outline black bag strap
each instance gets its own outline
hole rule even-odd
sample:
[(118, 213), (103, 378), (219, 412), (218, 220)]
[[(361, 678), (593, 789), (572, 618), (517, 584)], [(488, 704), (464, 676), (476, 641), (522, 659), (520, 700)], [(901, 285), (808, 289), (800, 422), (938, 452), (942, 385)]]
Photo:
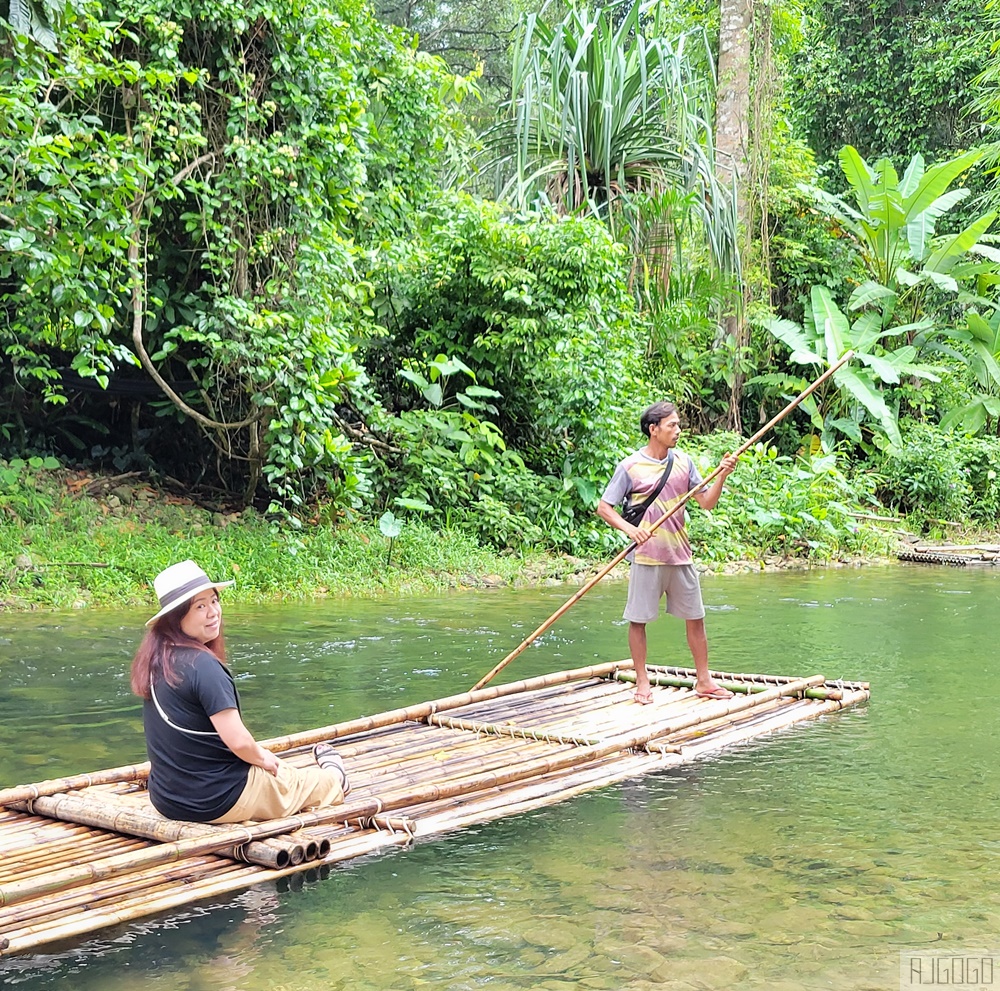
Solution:
[(630, 515), (636, 515), (640, 523), (649, 507), (653, 504), (663, 488), (670, 474), (674, 458), (674, 452), (670, 449), (665, 469), (655, 487), (648, 497), (640, 504), (630, 508)]

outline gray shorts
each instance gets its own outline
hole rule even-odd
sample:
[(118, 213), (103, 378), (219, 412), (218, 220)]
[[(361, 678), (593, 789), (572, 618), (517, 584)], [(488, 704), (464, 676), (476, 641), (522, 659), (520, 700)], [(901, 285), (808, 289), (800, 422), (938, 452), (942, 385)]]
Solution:
[(684, 620), (694, 620), (704, 618), (705, 612), (702, 600), (698, 572), (693, 564), (681, 565), (650, 565), (631, 563), (627, 601), (623, 618), (629, 622), (645, 624), (658, 619), (660, 599), (666, 595), (666, 612)]

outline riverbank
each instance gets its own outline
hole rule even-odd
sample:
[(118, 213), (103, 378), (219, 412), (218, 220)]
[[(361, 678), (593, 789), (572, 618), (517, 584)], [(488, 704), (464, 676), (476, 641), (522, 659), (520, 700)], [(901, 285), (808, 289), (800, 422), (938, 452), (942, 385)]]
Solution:
[[(382, 534), (377, 522), (343, 515), (328, 521), (317, 520), (298, 529), (277, 526), (253, 510), (237, 513), (210, 510), (135, 473), (110, 477), (63, 469), (24, 472), (0, 494), (0, 610), (85, 608), (89, 606), (148, 605), (152, 597), (150, 580), (159, 570), (185, 556), (196, 560), (213, 576), (238, 582), (228, 596), (237, 601), (254, 602), (323, 597), (426, 593), (451, 589), (568, 583), (581, 584), (593, 576), (615, 552), (588, 560), (540, 548), (515, 552), (484, 547), (464, 531), (434, 529), (415, 518), (405, 520), (394, 539)], [(789, 555), (762, 554), (756, 559), (727, 560), (710, 541), (712, 533), (695, 539), (704, 570), (728, 573), (830, 564), (853, 565), (886, 561), (894, 538), (887, 525), (858, 521), (866, 530), (848, 546), (816, 555), (806, 546)], [(727, 520), (717, 510), (719, 529), (726, 530)]]

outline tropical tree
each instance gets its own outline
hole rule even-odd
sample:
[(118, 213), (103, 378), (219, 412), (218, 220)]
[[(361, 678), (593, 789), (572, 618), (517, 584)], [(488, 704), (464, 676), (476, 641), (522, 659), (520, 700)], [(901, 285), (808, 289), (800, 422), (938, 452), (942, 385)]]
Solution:
[(840, 153), (841, 168), (853, 194), (854, 204), (818, 189), (814, 192), (838, 224), (851, 236), (870, 279), (855, 296), (855, 307), (879, 305), (888, 321), (898, 310), (911, 323), (932, 318), (940, 294), (958, 299), (963, 284), (981, 293), (997, 282), (996, 264), (1000, 254), (981, 240), (996, 219), (996, 212), (983, 213), (957, 234), (937, 235), (936, 227), (941, 217), (969, 196), (969, 188), (949, 188), (956, 179), (969, 171), (982, 158), (982, 152), (974, 150), (927, 168), (921, 154), (913, 155), (901, 178), (887, 157), (869, 166), (853, 146), (846, 146)]
[(522, 19), (514, 47), (510, 115), (487, 135), (502, 193), (522, 205), (545, 200), (563, 212), (587, 211), (600, 217), (618, 236), (627, 235), (633, 221), (636, 197), (660, 195), (664, 190), (697, 191), (691, 201), (692, 219), (699, 223), (717, 265), (725, 271), (737, 268), (735, 204), (731, 192), (716, 176), (713, 139), (714, 61), (705, 31), (689, 31), (675, 38), (666, 37), (661, 6), (644, 8), (636, 2), (622, 17), (618, 8), (572, 9), (561, 22), (550, 24), (534, 13)]
[[(844, 175), (853, 193), (854, 203), (818, 190), (814, 192), (855, 246), (865, 278), (848, 298), (847, 310), (859, 316), (851, 324), (825, 287), (812, 287), (812, 308), (801, 328), (789, 321), (766, 320), (763, 326), (792, 349), (792, 362), (818, 360), (817, 342), (824, 342), (830, 356), (853, 347), (865, 369), (861, 372), (847, 368), (838, 373), (837, 384), (877, 423), (890, 446), (901, 444), (897, 423), (899, 408), (908, 401), (901, 386), (905, 376), (912, 385), (936, 380), (940, 369), (929, 363), (947, 360), (973, 366), (974, 373), (991, 377), (996, 363), (986, 353), (994, 340), (979, 310), (995, 311), (988, 295), (1000, 280), (1000, 254), (985, 240), (996, 214), (982, 214), (956, 234), (938, 234), (939, 219), (969, 195), (969, 189), (949, 187), (979, 160), (981, 153), (973, 151), (927, 168), (920, 154), (916, 154), (900, 177), (887, 158), (870, 167), (850, 145), (840, 153)], [(857, 415), (842, 409), (837, 415), (820, 417), (827, 439), (833, 428), (860, 442), (862, 438)], [(992, 408), (992, 398), (985, 402), (967, 415), (978, 417)], [(757, 381), (779, 380), (769, 376)]]
[(93, 451), (110, 432), (85, 403), (131, 406), (133, 467), (148, 465), (141, 437), (189, 484), (213, 469), (227, 498), (270, 499), (274, 510), (294, 510), (321, 494), (354, 504), (365, 490), (365, 461), (354, 444), (366, 432), (347, 411), (350, 395), (364, 377), (354, 357), (355, 341), (367, 326), (369, 287), (357, 274), (358, 240), (381, 238), (437, 192), (434, 167), (453, 135), (451, 105), (441, 98), (456, 82), (440, 61), (413, 49), (353, 0), (322, 7), (205, 0), (182, 22), (163, 0), (82, 1), (56, 52), (47, 51), (21, 32), (3, 35), (13, 54), (0, 58), (0, 376), (0, 409), (14, 409), (43, 436), (55, 405), (72, 406), (66, 438), (80, 452)]
[(900, 157), (918, 152), (929, 158), (949, 157), (979, 141), (981, 114), (969, 107), (974, 91), (973, 80), (989, 61), (997, 14), (980, 0), (817, 0), (807, 10), (804, 42), (799, 49), (792, 103), (797, 123), (822, 164), (833, 163), (844, 144), (856, 146), (865, 157)]
[[(813, 364), (821, 367), (836, 362), (848, 350), (853, 351), (862, 368), (845, 365), (833, 377), (834, 387), (803, 402), (825, 450), (831, 450), (838, 436), (844, 436), (856, 443), (874, 442), (874, 446), (899, 448), (902, 442), (899, 430), (897, 404), (885, 387), (899, 384), (904, 375), (938, 382), (938, 376), (933, 368), (916, 362), (917, 348), (909, 344), (891, 349), (882, 344), (888, 335), (881, 329), (879, 315), (873, 312), (864, 313), (852, 323), (836, 304), (827, 287), (814, 286), (806, 321), (801, 326), (788, 320), (773, 318), (763, 321), (763, 326), (790, 349), (792, 364)], [(770, 373), (753, 380), (797, 391), (809, 384), (804, 379), (779, 373)]]

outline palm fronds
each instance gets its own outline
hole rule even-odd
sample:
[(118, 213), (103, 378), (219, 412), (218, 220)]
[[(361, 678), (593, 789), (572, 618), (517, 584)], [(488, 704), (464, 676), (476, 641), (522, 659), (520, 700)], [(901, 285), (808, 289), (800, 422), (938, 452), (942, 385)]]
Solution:
[(510, 114), (487, 136), (500, 181), (499, 193), (523, 207), (545, 200), (563, 212), (587, 211), (601, 218), (613, 229), (629, 222), (629, 199), (635, 196), (658, 196), (667, 191), (691, 194), (691, 207), (702, 223), (716, 265), (727, 271), (738, 267), (733, 190), (722, 186), (716, 177), (712, 125), (715, 83), (713, 59), (707, 37), (699, 30), (672, 39), (663, 35), (657, 6), (643, 8), (637, 3), (628, 8), (575, 9), (553, 26), (534, 13), (523, 18), (514, 47)]

